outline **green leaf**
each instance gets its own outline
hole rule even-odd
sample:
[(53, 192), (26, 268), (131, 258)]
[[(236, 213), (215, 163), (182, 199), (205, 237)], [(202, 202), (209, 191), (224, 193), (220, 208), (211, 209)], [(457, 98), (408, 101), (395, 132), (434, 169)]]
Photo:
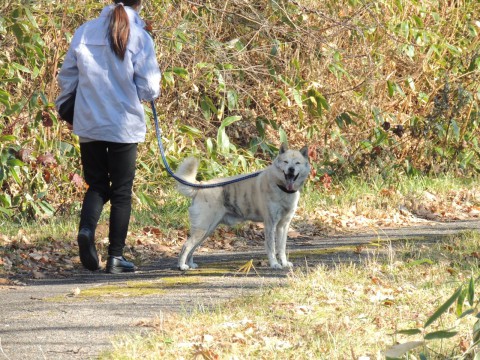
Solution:
[(395, 91), (395, 87), (393, 82), (389, 80), (387, 81), (387, 85), (388, 93), (389, 97), (392, 97), (394, 95)]
[(469, 309), (459, 315), (459, 318), (462, 318), (469, 315), (474, 313), (476, 311), (473, 309)]
[(11, 167), (9, 170), (10, 173), (14, 179), (17, 183), (17, 184), (21, 186), (22, 184), (22, 183), (18, 174), (15, 167)]
[(157, 205), (157, 203), (154, 197), (149, 195), (144, 192), (139, 192), (139, 198), (142, 204), (147, 206), (151, 208), (152, 209), (156, 207)]
[(11, 28), (11, 29), (13, 32), (19, 43), (22, 43), (23, 39), (23, 35), (24, 31), (20, 25), (21, 24), (15, 23)]
[(218, 110), (215, 106), (211, 98), (210, 97), (205, 95), (202, 100), (203, 101), (204, 101), (206, 106), (209, 108), (212, 113), (217, 114), (218, 114)]
[(297, 104), (298, 107), (303, 108), (302, 96), (301, 96), (300, 92), (296, 89), (292, 89), (292, 93), (296, 104)]
[(1, 103), (6, 106), (8, 106), (10, 97), (10, 93), (2, 89), (0, 89), (0, 103)]
[(416, 15), (414, 15), (412, 16), (416, 24), (419, 28), (423, 28), (424, 26), (423, 20), (418, 16)]
[(279, 129), (279, 133), (280, 143), (288, 143), (288, 139), (287, 135), (285, 131), (281, 126)]
[(463, 289), (457, 300), (456, 313), (459, 318), (461, 316), (463, 311), (463, 307), (464, 301), (466, 297), (468, 289), (466, 288), (467, 289)]
[(34, 16), (32, 14), (28, 8), (29, 7), (25, 7), (25, 12), (29, 20), (33, 27), (37, 29), (38, 30), (40, 30), (38, 25), (36, 21)]
[(0, 138), (0, 142), (12, 142), (16, 140), (16, 136), (12, 135), (1, 135)]
[(468, 288), (468, 301), (470, 306), (473, 306), (474, 302), (474, 281), (473, 277), (471, 277)]
[(322, 109), (324, 109), (329, 110), (330, 108), (329, 104), (325, 98), (320, 92), (313, 88), (312, 88), (308, 90), (307, 95), (307, 99), (306, 104), (307, 102), (309, 112), (313, 115), (316, 116), (321, 116), (322, 114)]
[(0, 195), (0, 202), (4, 205), (2, 206), (10, 207), (12, 206), (11, 197), (11, 196), (7, 194), (2, 194), (4, 195)]
[(15, 62), (13, 62), (10, 64), (14, 69), (27, 73), (31, 73), (31, 70), (28, 68), (22, 65)]
[(12, 158), (7, 161), (7, 165), (12, 166), (10, 167), (18, 166), (18, 167), (26, 165), (25, 164), (25, 163), (18, 159)]
[(54, 214), (55, 210), (47, 201), (43, 200), (39, 202), (39, 204), (41, 208), (46, 215), (50, 216)]
[(204, 135), (204, 133), (203, 131), (193, 127), (186, 125), (183, 124), (179, 126), (178, 130), (183, 133), (185, 133), (193, 136), (197, 136), (199, 137)]
[(453, 331), (439, 330), (441, 331), (437, 331), (426, 334), (424, 337), (425, 340), (441, 339), (445, 339), (450, 338), (458, 334), (458, 332), (457, 331)]
[(12, 215), (12, 211), (3, 207), (0, 206), (0, 212), (8, 216), (11, 216)]
[(460, 135), (460, 129), (457, 122), (453, 119), (452, 118), (451, 123), (454, 135), (456, 141), (459, 141)]
[(462, 291), (462, 286), (455, 291), (455, 293), (443, 304), (442, 304), (426, 322), (424, 326), (424, 328), (428, 327), (430, 325), (449, 309), (451, 305), (455, 302), (460, 295)]
[(412, 335), (420, 334), (421, 332), (421, 330), (417, 328), (413, 328), (415, 329), (410, 329), (400, 330), (396, 332), (397, 334)]
[(222, 153), (227, 153), (229, 149), (230, 143), (229, 138), (225, 131), (225, 129), (221, 128), (223, 129), (219, 129), (217, 133), (217, 144), (219, 148)]
[(281, 98), (284, 102), (288, 103), (288, 99), (283, 90), (279, 89), (278, 92)]
[(274, 40), (274, 44), (272, 46), (270, 53), (270, 55), (274, 56), (278, 55), (278, 52), (279, 44), (278, 40)]
[(238, 105), (238, 95), (236, 91), (232, 90), (228, 90), (227, 93), (227, 106), (230, 111), (237, 109)]
[(163, 71), (163, 79), (165, 83), (171, 86), (173, 86), (175, 82), (173, 75), (173, 72), (169, 71), (165, 71), (164, 73)]
[(360, 143), (361, 147), (369, 151), (370, 151), (374, 148), (373, 147), (370, 141), (366, 140), (364, 140), (360, 141)]
[(175, 74), (183, 78), (187, 79), (189, 75), (188, 71), (184, 68), (179, 67), (175, 67), (172, 69)]
[(219, 89), (222, 91), (224, 91), (226, 87), (225, 80), (222, 74), (219, 70), (215, 69), (214, 71), (217, 77)]
[[(476, 342), (480, 340), (480, 320), (477, 320), (474, 325), (473, 328), (472, 333), (473, 337), (473, 341)], [(477, 316), (478, 318), (478, 315)]]
[(435, 263), (431, 260), (427, 258), (423, 258), (421, 259), (417, 259), (419, 260), (412, 261), (407, 264), (406, 263), (406, 267), (411, 267), (420, 265), (427, 264), (431, 265)]
[(206, 145), (207, 153), (211, 158), (213, 155), (214, 151), (214, 147), (212, 139), (210, 137), (206, 139)]
[(242, 116), (232, 116), (225, 118), (222, 122), (220, 126), (220, 128), (224, 128), (242, 119)]
[(335, 118), (335, 120), (340, 129), (342, 129), (346, 126), (348, 126), (355, 123), (352, 118), (347, 112), (343, 112)]
[(230, 146), (230, 142), (228, 136), (225, 131), (225, 128), (230, 125), (237, 121), (241, 120), (242, 116), (232, 116), (225, 118), (222, 122), (217, 132), (217, 144), (221, 151), (221, 152), (226, 153), (228, 152)]

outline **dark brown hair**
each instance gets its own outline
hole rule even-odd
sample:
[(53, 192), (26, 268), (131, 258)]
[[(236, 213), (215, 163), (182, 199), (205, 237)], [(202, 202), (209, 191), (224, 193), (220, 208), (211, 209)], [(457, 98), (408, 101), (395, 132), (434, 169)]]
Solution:
[(139, 4), (141, 0), (114, 0), (115, 6), (110, 16), (108, 31), (108, 36), (110, 43), (110, 47), (119, 59), (124, 60), (130, 33), (130, 27), (128, 15), (124, 7), (125, 6), (135, 6)]

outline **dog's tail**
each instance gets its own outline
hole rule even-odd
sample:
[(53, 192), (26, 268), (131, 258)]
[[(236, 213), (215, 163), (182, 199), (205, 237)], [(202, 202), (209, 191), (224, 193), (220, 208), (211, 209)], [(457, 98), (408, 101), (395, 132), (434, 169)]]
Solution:
[[(189, 157), (182, 162), (175, 173), (177, 176), (191, 183), (198, 183), (196, 180), (196, 176), (199, 163), (197, 159), (193, 157)], [(196, 194), (197, 190), (194, 188), (177, 182), (177, 190), (183, 195), (188, 197), (192, 197)]]

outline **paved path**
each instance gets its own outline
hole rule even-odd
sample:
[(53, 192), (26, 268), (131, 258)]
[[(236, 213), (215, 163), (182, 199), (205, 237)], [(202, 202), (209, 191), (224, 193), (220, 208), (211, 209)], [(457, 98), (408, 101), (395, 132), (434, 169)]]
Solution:
[[(145, 330), (139, 323), (174, 312), (188, 312), (194, 309), (208, 307), (252, 292), (266, 286), (286, 284), (287, 271), (273, 271), (263, 266), (256, 266), (259, 276), (251, 272), (249, 276), (240, 275), (234, 271), (249, 259), (261, 260), (265, 258), (263, 251), (259, 246), (247, 253), (220, 252), (196, 257), (200, 267), (207, 270), (185, 274), (174, 269), (176, 258), (160, 259), (132, 275), (109, 275), (99, 272), (80, 271), (68, 278), (56, 279), (29, 280), (25, 286), (15, 286), (0, 288), (0, 359), (21, 360), (49, 359), (74, 360), (95, 358), (100, 352), (110, 347), (113, 336), (127, 332), (140, 332)], [(480, 229), (480, 221), (462, 221), (447, 223), (431, 223), (420, 226), (396, 229), (389, 229), (335, 236), (308, 238), (297, 238), (288, 242), (291, 258), (296, 266), (313, 266), (319, 263), (326, 264), (342, 261), (358, 261), (363, 254), (352, 251), (352, 247), (378, 240), (414, 239), (421, 241), (435, 241), (446, 235), (469, 229)], [(100, 296), (82, 296), (93, 290), (100, 290)], [(149, 295), (138, 296), (134, 293), (138, 291), (152, 291)], [(106, 286), (120, 291), (120, 296), (112, 294)]]

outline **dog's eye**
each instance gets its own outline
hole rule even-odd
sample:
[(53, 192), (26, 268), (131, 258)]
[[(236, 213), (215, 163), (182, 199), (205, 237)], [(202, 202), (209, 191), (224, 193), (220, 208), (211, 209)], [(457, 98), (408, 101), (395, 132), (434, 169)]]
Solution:
[(300, 162), (296, 162), (296, 165), (300, 165), (301, 163)]
[(288, 164), (288, 161), (284, 161), (285, 164)]

